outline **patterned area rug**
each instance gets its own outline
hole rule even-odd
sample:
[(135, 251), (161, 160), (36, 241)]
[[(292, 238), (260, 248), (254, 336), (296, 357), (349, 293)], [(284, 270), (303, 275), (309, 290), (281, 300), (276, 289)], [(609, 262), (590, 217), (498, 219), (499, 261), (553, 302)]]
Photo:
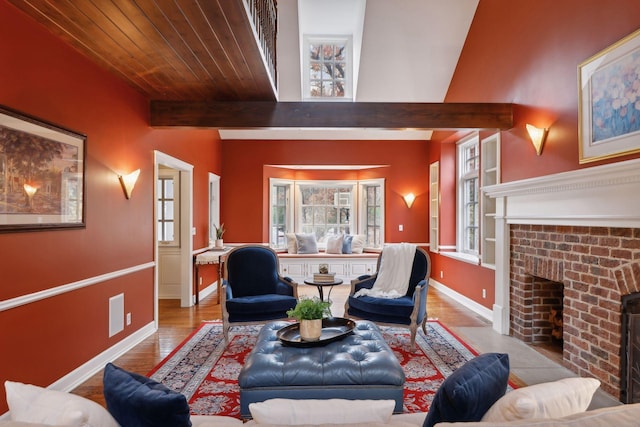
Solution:
[[(254, 346), (260, 326), (232, 327), (229, 335), (230, 343), (225, 348), (220, 321), (204, 322), (204, 323), (163, 361), (148, 374), (148, 376), (185, 395), (193, 415), (223, 415), (239, 417), (239, 390), (237, 378), (246, 357)], [(423, 412), (427, 411), (435, 393), (445, 378), (451, 374), (455, 369), (474, 357), (477, 353), (438, 321), (430, 319), (427, 324), (427, 338), (420, 328), (416, 340), (416, 351), (412, 353), (408, 351), (410, 338), (408, 328), (380, 327), (386, 341), (392, 349), (403, 367), (406, 377), (404, 396), (404, 412)]]

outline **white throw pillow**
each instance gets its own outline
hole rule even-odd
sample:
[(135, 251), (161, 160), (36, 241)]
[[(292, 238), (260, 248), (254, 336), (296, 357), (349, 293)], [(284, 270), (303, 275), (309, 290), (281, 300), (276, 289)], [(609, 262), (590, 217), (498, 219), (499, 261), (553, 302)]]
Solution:
[(287, 252), (291, 254), (297, 254), (297, 241), (295, 233), (286, 233), (287, 245)]
[(359, 235), (354, 235), (351, 245), (351, 249), (353, 254), (359, 254), (363, 253), (365, 243), (366, 239), (366, 236), (361, 234), (357, 234)]
[(585, 411), (591, 402), (593, 395), (600, 385), (600, 381), (592, 378), (566, 378), (561, 380), (533, 385), (520, 388), (507, 393), (494, 404), (483, 417), (481, 421), (492, 422), (511, 421), (523, 419), (546, 418), (558, 418)]
[(328, 237), (326, 245), (326, 253), (333, 254), (341, 254), (343, 245), (344, 235), (340, 234), (342, 235)]
[(559, 418), (495, 422), (476, 422), (454, 423), (443, 422), (436, 425), (436, 427), (532, 427), (606, 427), (637, 426), (640, 418), (640, 403), (635, 404), (629, 404), (603, 408), (583, 412)]
[(318, 253), (316, 237), (315, 233), (296, 233), (295, 235), (297, 243), (297, 252), (300, 254), (313, 254)]
[(105, 408), (95, 402), (77, 395), (60, 391), (52, 390), (32, 385), (9, 381), (5, 381), (6, 398), (10, 413), (11, 420), (17, 421), (78, 427), (119, 427), (118, 424)]
[(321, 400), (305, 399), (272, 399), (262, 402), (249, 404), (249, 409), (254, 421), (258, 424), (291, 425), (343, 424), (352, 423), (387, 423), (392, 414), (395, 404), (395, 400), (358, 400), (336, 399)]

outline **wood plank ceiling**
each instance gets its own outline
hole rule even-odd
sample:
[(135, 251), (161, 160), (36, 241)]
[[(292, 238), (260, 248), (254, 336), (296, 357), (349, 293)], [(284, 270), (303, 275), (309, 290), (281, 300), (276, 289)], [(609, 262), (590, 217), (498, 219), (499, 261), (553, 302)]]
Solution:
[[(270, 79), (242, 0), (8, 0), (14, 5), (36, 20), (80, 52), (134, 87), (150, 100), (152, 126), (182, 126), (220, 128), (299, 127), (351, 127), (452, 129), (457, 128), (492, 128), (507, 129), (512, 126), (512, 104), (463, 104), (459, 106), (442, 104), (360, 103), (338, 106), (334, 103), (278, 103), (276, 90)], [(219, 108), (226, 105), (231, 102), (231, 108)], [(336, 117), (336, 110), (345, 113)]]
[(152, 100), (276, 101), (276, 97), (263, 62), (242, 0), (93, 0), (8, 0), (14, 5), (35, 19), (86, 56), (129, 83)]

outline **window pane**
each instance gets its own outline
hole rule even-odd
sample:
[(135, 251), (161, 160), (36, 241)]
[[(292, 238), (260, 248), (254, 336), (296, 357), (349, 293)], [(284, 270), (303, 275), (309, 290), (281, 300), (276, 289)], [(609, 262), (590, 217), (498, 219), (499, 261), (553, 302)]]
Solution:
[(302, 216), (301, 221), (304, 224), (311, 224), (313, 219), (313, 208), (309, 207), (303, 207), (301, 211)]
[(310, 59), (312, 60), (316, 60), (316, 61), (321, 59), (320, 54), (320, 50), (321, 52), (322, 45), (320, 44), (311, 43), (310, 46)]
[(310, 66), (310, 78), (313, 80), (320, 80), (322, 76), (322, 71), (323, 67), (322, 64), (318, 63), (311, 63)]
[(326, 222), (329, 224), (338, 224), (338, 209), (334, 207), (328, 207), (326, 213)]
[(322, 48), (322, 59), (325, 60), (332, 60), (334, 55), (334, 46), (332, 45), (323, 45)]
[(313, 97), (317, 97), (321, 96), (322, 92), (322, 84), (320, 80), (310, 81), (310, 95)]
[(324, 223), (326, 222), (326, 218), (325, 211), (324, 207), (316, 207), (311, 209), (313, 209), (313, 223)]
[(347, 56), (347, 44), (343, 42), (335, 43), (327, 42), (329, 43), (311, 42), (309, 45), (309, 72), (308, 76), (309, 86), (309, 95), (312, 97), (344, 97), (346, 93), (348, 59)]
[(163, 193), (164, 198), (169, 199), (173, 199), (174, 197), (174, 183), (173, 179), (165, 179), (164, 182), (164, 195)]
[(174, 202), (172, 201), (165, 201), (164, 206), (164, 213), (163, 217), (164, 219), (173, 220), (174, 218)]
[(174, 223), (172, 222), (165, 222), (164, 227), (165, 232), (164, 239), (166, 241), (173, 241), (174, 239)]
[(333, 96), (333, 82), (327, 81), (323, 81), (322, 84), (322, 96), (330, 97)]

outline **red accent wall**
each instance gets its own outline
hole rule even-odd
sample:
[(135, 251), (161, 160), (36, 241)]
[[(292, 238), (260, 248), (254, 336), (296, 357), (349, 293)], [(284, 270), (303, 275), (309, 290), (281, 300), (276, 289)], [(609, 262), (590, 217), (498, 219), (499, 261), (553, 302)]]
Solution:
[[(511, 102), (517, 105), (514, 117), (514, 128), (502, 133), (502, 178), (504, 182), (593, 166), (597, 163), (578, 165), (578, 93), (577, 68), (579, 64), (627, 35), (640, 28), (640, 6), (637, 0), (616, 0), (604, 2), (599, 0), (537, 0), (533, 2), (523, 2), (499, 0), (481, 0), (446, 97), (446, 102)], [(526, 123), (550, 128), (542, 156), (537, 156), (524, 127)], [(640, 155), (617, 158), (609, 161), (620, 161)]]
[[(85, 229), (0, 234), (0, 383), (11, 380), (47, 386), (80, 366), (154, 320), (154, 269), (150, 268), (35, 302), (7, 309), (1, 304), (8, 300), (136, 266), (154, 262), (153, 193), (153, 151), (158, 150), (194, 165), (194, 226), (198, 229), (192, 244), (196, 249), (207, 245), (208, 197), (208, 172), (220, 174), (220, 143), (217, 130), (153, 130), (148, 125), (148, 100), (133, 89), (83, 57), (5, 1), (0, 1), (0, 104), (87, 135), (86, 158), (86, 225)], [(108, 297), (125, 294), (125, 312), (132, 312), (132, 324), (112, 338), (108, 337)], [(141, 168), (140, 178), (129, 201), (125, 198), (115, 175)], [(6, 410), (4, 387), (0, 387), (0, 414)]]
[[(299, 179), (359, 179), (386, 178), (386, 210), (385, 225), (387, 242), (410, 242), (423, 243), (428, 241), (428, 180), (429, 164), (428, 143), (421, 141), (270, 141), (222, 141), (223, 175), (221, 182), (223, 198), (221, 217), (227, 228), (224, 241), (235, 242), (268, 242), (268, 193), (269, 177), (295, 177)], [(385, 165), (385, 167), (360, 171), (290, 171), (269, 167), (269, 165), (293, 165), (297, 164), (336, 165)], [(417, 196), (411, 209), (407, 208), (402, 196), (411, 191)], [(398, 232), (398, 224), (404, 225), (404, 232)]]
[[(501, 132), (501, 163), (502, 183), (639, 157), (637, 154), (583, 165), (578, 164), (578, 97), (577, 68), (579, 64), (640, 27), (640, 5), (637, 0), (617, 0), (605, 2), (598, 0), (541, 0), (531, 1), (481, 0), (478, 7), (446, 97), (446, 102), (510, 102), (515, 104), (514, 128)], [(491, 309), (494, 299), (494, 274), (491, 270), (435, 254), (433, 259), (432, 277), (486, 307)], [(440, 158), (441, 166), (442, 201), (441, 210), (441, 245), (455, 244), (455, 142), (460, 139), (442, 131), (434, 138), (440, 146)], [(525, 122), (550, 129), (541, 157), (537, 156), (525, 129)], [(487, 289), (487, 299), (481, 299), (481, 289)], [(440, 269), (444, 277), (439, 279)], [(433, 146), (432, 152), (439, 151)]]

